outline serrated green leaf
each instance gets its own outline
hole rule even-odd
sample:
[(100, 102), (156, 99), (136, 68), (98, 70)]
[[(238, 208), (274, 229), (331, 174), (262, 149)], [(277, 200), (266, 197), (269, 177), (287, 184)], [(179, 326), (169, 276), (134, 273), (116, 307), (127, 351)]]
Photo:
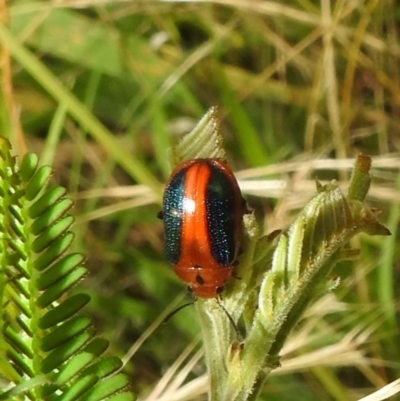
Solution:
[(62, 367), (59, 372), (55, 373), (52, 378), (52, 383), (47, 385), (43, 387), (42, 392), (42, 397), (46, 398), (58, 390), (63, 388), (70, 380), (74, 380), (85, 367), (92, 363), (95, 358), (94, 354), (84, 353), (78, 353), (68, 360)]
[(58, 368), (66, 361), (82, 348), (91, 339), (92, 334), (86, 331), (71, 339), (66, 343), (57, 348), (47, 355), (42, 361), (41, 365), (41, 369), (42, 373), (49, 373), (54, 369)]
[(81, 375), (91, 375), (93, 374), (101, 378), (108, 376), (117, 371), (123, 366), (122, 362), (118, 357), (111, 356), (101, 359), (86, 369)]
[(97, 383), (99, 379), (95, 376), (89, 376), (82, 378), (73, 384), (73, 386), (66, 391), (59, 397), (57, 397), (57, 401), (73, 401), (77, 400), (82, 401), (86, 400), (85, 394), (87, 390), (91, 388)]
[(38, 164), (38, 160), (39, 162), (38, 156), (34, 153), (29, 153), (25, 154), (22, 160), (19, 171), (20, 176), (22, 181), (27, 182), (30, 180), (36, 171)]
[(121, 373), (111, 377), (104, 381), (99, 382), (99, 383), (85, 395), (85, 401), (99, 401), (103, 400), (117, 392), (125, 388), (129, 385), (129, 381), (128, 377), (124, 374)]
[(223, 146), (223, 142), (221, 134), (219, 131), (218, 111), (216, 107), (212, 107), (204, 116), (189, 134), (185, 135), (177, 145), (169, 150), (169, 156), (172, 167), (176, 166), (185, 160), (197, 158), (217, 158), (226, 160), (226, 154)]
[(66, 188), (60, 186), (56, 186), (48, 189), (46, 191), (43, 195), (30, 206), (29, 211), (29, 217), (35, 219), (39, 216), (48, 208), (54, 204), (64, 196), (67, 192)]
[(74, 253), (75, 254), (70, 254), (63, 257), (52, 266), (40, 275), (36, 282), (37, 288), (41, 291), (46, 289), (64, 277), (72, 271), (77, 267), (82, 264), (84, 260), (84, 256), (82, 254)]
[(96, 356), (90, 353), (83, 352), (76, 355), (72, 358), (67, 363), (60, 371), (57, 375), (55, 379), (55, 384), (61, 387), (63, 385), (74, 377), (84, 369), (91, 363), (92, 363)]
[(30, 319), (32, 316), (31, 310), (29, 309), (29, 305), (27, 305), (26, 300), (18, 294), (13, 292), (11, 293), (10, 291), (9, 297), (9, 301), (12, 302), (15, 308), (19, 313), (19, 314), (23, 314), (25, 316)]
[(69, 198), (65, 198), (55, 204), (45, 212), (40, 215), (33, 223), (31, 226), (31, 230), (34, 235), (38, 235), (44, 230), (55, 223), (58, 220), (73, 206), (74, 202)]
[[(21, 215), (21, 209), (19, 203), (19, 198), (23, 195), (23, 191), (18, 191), (13, 195), (11, 201), (15, 204), (10, 205), (8, 209), (12, 216), (19, 224), (23, 224), (24, 223), (24, 219)], [(12, 219), (11, 223), (16, 223)], [(22, 233), (22, 237), (25, 237), (24, 233), (23, 235)]]
[[(17, 255), (13, 255), (13, 259), (17, 258), (23, 261), (27, 260), (26, 243), (25, 238), (12, 238), (13, 236), (12, 230), (10, 230), (11, 225), (9, 224), (6, 230), (4, 231), (7, 233), (6, 238), (6, 244), (9, 249), (8, 250), (12, 249), (16, 254)], [(6, 219), (7, 223), (9, 223), (9, 220), (10, 219)]]
[(28, 360), (28, 361), (21, 356), (16, 350), (11, 347), (8, 347), (6, 354), (7, 359), (8, 359), (13, 362), (18, 369), (19, 370), (23, 371), (28, 377), (32, 378), (36, 375), (31, 365), (30, 360)]
[(109, 345), (109, 341), (103, 338), (99, 337), (97, 337), (91, 341), (86, 345), (82, 351), (83, 352), (88, 352), (98, 356), (102, 355), (107, 349)]
[(14, 349), (19, 351), (18, 352), (26, 356), (30, 359), (32, 359), (34, 355), (29, 343), (26, 342), (26, 338), (21, 337), (21, 332), (15, 332), (11, 326), (7, 326), (4, 332), (5, 337), (7, 338), (8, 342), (12, 344)]
[(35, 173), (28, 183), (25, 190), (25, 195), (27, 200), (32, 200), (44, 189), (48, 182), (54, 170), (49, 166), (41, 166)]
[(61, 304), (50, 310), (39, 320), (39, 327), (42, 329), (47, 329), (69, 318), (74, 315), (86, 305), (90, 300), (90, 296), (86, 294), (75, 294), (62, 302)]
[(68, 214), (59, 221), (51, 226), (47, 227), (38, 237), (36, 237), (32, 244), (32, 250), (37, 253), (44, 251), (49, 245), (62, 235), (70, 228), (74, 221), (74, 217)]
[(71, 232), (67, 232), (62, 236), (54, 241), (51, 246), (44, 251), (34, 262), (34, 268), (39, 271), (41, 271), (47, 268), (62, 255), (65, 253), (71, 244), (74, 238), (74, 234)]
[[(26, 200), (34, 200), (48, 180), (52, 170), (47, 167), (40, 168), (33, 174), (37, 164), (37, 157), (26, 157), (18, 176), (15, 172), (15, 158), (6, 153), (10, 147), (6, 147), (4, 159), (11, 164), (1, 171), (0, 187), (4, 194), (0, 201), (0, 226), (5, 231), (6, 257), (6, 267), (0, 275), (0, 296), (6, 288), (7, 299), (3, 304), (0, 337), (3, 341), (4, 362), (1, 375), (5, 382), (3, 387), (10, 390), (0, 395), (0, 400), (23, 396), (30, 400), (84, 400), (86, 391), (91, 392), (100, 376), (104, 377), (103, 388), (108, 389), (117, 382), (108, 377), (123, 366), (119, 358), (111, 357), (95, 360), (108, 346), (107, 340), (94, 338), (94, 331), (90, 317), (75, 315), (90, 299), (89, 295), (81, 294), (75, 295), (49, 311), (40, 311), (39, 308), (47, 308), (87, 273), (81, 265), (84, 256), (77, 254), (63, 256), (73, 239), (73, 234), (67, 231), (73, 221), (72, 216), (65, 216), (66, 211), (72, 206), (72, 201), (63, 197), (66, 191), (59, 187), (44, 194), (38, 203), (34, 203), (27, 217)], [(21, 175), (30, 182), (26, 185), (19, 180)], [(42, 253), (36, 260), (33, 251)], [(32, 242), (26, 237), (38, 235)], [(37, 219), (32, 223), (29, 219), (33, 216)], [(44, 291), (38, 297), (38, 291)], [(5, 204), (4, 213), (1, 207)], [(91, 376), (90, 371), (97, 374)], [(38, 271), (32, 272), (33, 267)]]
[(87, 268), (79, 267), (73, 271), (60, 282), (58, 282), (54, 285), (48, 289), (38, 297), (37, 301), (37, 305), (42, 308), (49, 306), (53, 302), (59, 298), (69, 289), (83, 278), (87, 273)]
[(76, 316), (61, 325), (51, 332), (42, 338), (41, 343), (41, 349), (46, 352), (51, 351), (79, 334), (84, 331), (92, 325), (92, 322), (90, 318), (83, 316)]

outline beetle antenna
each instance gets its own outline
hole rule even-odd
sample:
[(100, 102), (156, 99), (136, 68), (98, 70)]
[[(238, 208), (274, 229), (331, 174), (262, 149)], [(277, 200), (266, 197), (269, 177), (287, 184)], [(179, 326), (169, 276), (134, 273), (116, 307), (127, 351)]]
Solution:
[(222, 304), (219, 297), (217, 297), (216, 300), (217, 303), (224, 312), (225, 313), (233, 328), (236, 334), (237, 338), (237, 339), (241, 340), (242, 338), (242, 336), (239, 329), (237, 325), (234, 321), (232, 317), (226, 309)]
[[(241, 340), (242, 336), (239, 329), (237, 325), (234, 321), (232, 317), (226, 309), (222, 304), (220, 300), (217, 296), (216, 301), (219, 306), (223, 311), (227, 317), (235, 332), (237, 337), (237, 339)], [(163, 324), (167, 324), (174, 315), (180, 311), (188, 306), (192, 305), (197, 301), (196, 297), (193, 301), (189, 302), (178, 307), (166, 316), (163, 321)]]
[(186, 307), (194, 304), (197, 300), (197, 298), (192, 301), (182, 305), (178, 307), (170, 313), (164, 318), (163, 323), (164, 324), (168, 323), (171, 318), (177, 313)]

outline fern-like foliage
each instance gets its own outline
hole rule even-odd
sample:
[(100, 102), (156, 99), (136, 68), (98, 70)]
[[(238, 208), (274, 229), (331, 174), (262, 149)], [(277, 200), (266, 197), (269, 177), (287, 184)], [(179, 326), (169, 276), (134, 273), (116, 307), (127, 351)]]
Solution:
[(9, 142), (0, 136), (0, 299), (2, 310), (0, 317), (0, 400), (69, 401), (77, 400), (94, 401), (100, 400), (121, 401), (134, 400), (134, 395), (127, 390), (128, 378), (120, 372), (123, 363), (116, 357), (103, 355), (108, 346), (107, 340), (95, 336), (95, 331), (89, 318), (79, 313), (91, 298), (85, 294), (66, 295), (67, 291), (85, 276), (87, 271), (83, 264), (83, 255), (67, 252), (74, 238), (70, 228), (74, 219), (68, 212), (73, 202), (66, 197), (66, 189), (60, 186), (46, 187), (53, 170), (48, 166), (39, 167), (37, 155), (27, 154), (19, 167), (12, 156)]

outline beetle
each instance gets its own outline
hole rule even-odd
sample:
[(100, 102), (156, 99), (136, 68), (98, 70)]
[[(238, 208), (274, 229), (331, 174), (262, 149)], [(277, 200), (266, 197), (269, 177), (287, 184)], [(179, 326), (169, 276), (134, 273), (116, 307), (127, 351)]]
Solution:
[(174, 271), (181, 280), (188, 284), (189, 288), (197, 297), (210, 298), (217, 297), (231, 276), (238, 256), (242, 234), (242, 220), (245, 208), (245, 203), (235, 176), (226, 163), (219, 159), (193, 159), (183, 162), (174, 169), (164, 189), (162, 217), (164, 223), (165, 239), (165, 252), (167, 260), (174, 266)]

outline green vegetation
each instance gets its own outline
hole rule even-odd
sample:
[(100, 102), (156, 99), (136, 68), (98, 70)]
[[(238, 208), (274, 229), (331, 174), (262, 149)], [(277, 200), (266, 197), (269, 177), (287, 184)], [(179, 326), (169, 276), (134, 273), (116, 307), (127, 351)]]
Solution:
[[(330, 274), (340, 284), (310, 305), (280, 351), (282, 367), (275, 369), (259, 395), (259, 400), (358, 400), (400, 377), (400, 354), (397, 305), (399, 245), (397, 230), (400, 211), (398, 117), (400, 78), (398, 70), (400, 49), (398, 38), (399, 10), (392, 1), (313, 1), (218, 0), (214, 1), (90, 0), (54, 2), (0, 0), (0, 33), (1, 69), (0, 118), (1, 135), (8, 137), (19, 160), (27, 150), (38, 153), (40, 163), (53, 165), (52, 184), (65, 186), (75, 203), (72, 213), (76, 216), (74, 252), (84, 252), (89, 275), (70, 293), (88, 293), (92, 299), (83, 312), (94, 319), (97, 331), (111, 343), (108, 354), (121, 357), (133, 391), (145, 400), (206, 399), (207, 387), (197, 308), (185, 308), (164, 325), (160, 325), (165, 315), (190, 297), (163, 257), (162, 224), (157, 218), (163, 185), (170, 171), (166, 150), (179, 142), (183, 134), (190, 131), (211, 106), (217, 105), (229, 163), (237, 174), (245, 196), (265, 234), (289, 227), (301, 210), (317, 193), (315, 178), (324, 183), (337, 178), (345, 195), (356, 156), (359, 152), (372, 155), (372, 183), (365, 203), (382, 211), (379, 220), (391, 230), (391, 237), (360, 235), (351, 240), (351, 248), (360, 250), (353, 260), (341, 261)], [(363, 190), (351, 188), (350, 197), (364, 196)]]

